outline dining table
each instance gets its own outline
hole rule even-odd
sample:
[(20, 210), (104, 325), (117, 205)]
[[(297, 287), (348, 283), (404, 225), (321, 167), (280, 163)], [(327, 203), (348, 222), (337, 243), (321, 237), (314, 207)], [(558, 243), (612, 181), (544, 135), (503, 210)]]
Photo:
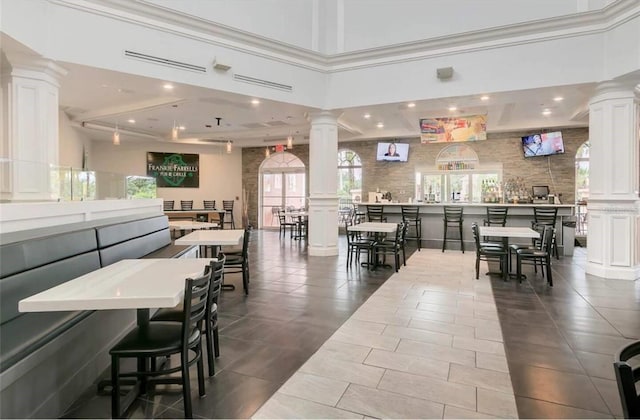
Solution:
[[(197, 230), (183, 236), (175, 240), (175, 245), (194, 245), (207, 247), (211, 247), (212, 251), (212, 256), (217, 256), (220, 246), (235, 246), (240, 245), (244, 235), (244, 230), (238, 229), (228, 229), (226, 230)], [(222, 287), (228, 290), (235, 290), (235, 286), (230, 284), (223, 284)]]
[[(397, 223), (379, 222), (365, 222), (348, 226), (348, 231), (353, 231), (357, 232), (370, 233), (374, 233), (374, 242), (380, 240), (384, 235), (388, 234), (395, 233), (398, 227)], [(379, 266), (387, 267), (390, 268), (390, 265), (380, 264), (380, 263), (375, 255), (370, 255), (369, 261), (360, 265), (370, 267), (374, 270)]]
[[(125, 259), (93, 271), (21, 300), (17, 303), (19, 312), (40, 312), (136, 309), (137, 325), (143, 327), (149, 323), (151, 311), (157, 308), (172, 308), (181, 303), (184, 297), (185, 280), (202, 274), (209, 263), (216, 259), (204, 258), (170, 258), (166, 259)], [(128, 406), (140, 395), (146, 392), (144, 381), (133, 380), (122, 382), (133, 386), (125, 398), (124, 407)], [(108, 379), (98, 383), (98, 392), (103, 393), (111, 383)], [(138, 371), (144, 371), (150, 367), (147, 360), (138, 360)]]
[[(488, 226), (479, 226), (479, 236), (484, 237), (494, 237), (502, 239), (504, 250), (509, 250), (509, 238), (530, 239), (540, 239), (540, 234), (536, 230), (526, 227)], [(518, 276), (509, 272), (509, 277), (516, 277)], [(512, 265), (509, 261), (509, 267)]]
[(305, 227), (306, 221), (308, 217), (308, 211), (285, 211), (285, 217), (289, 217), (292, 222), (296, 223), (296, 233), (293, 237), (293, 239), (302, 239), (306, 238), (307, 231)]

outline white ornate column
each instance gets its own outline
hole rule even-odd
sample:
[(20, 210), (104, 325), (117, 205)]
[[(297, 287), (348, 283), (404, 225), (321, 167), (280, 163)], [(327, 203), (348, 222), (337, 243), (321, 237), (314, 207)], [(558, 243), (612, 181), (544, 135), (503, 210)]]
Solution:
[(590, 102), (589, 123), (590, 158), (589, 178), (588, 225), (587, 249), (588, 256), (587, 273), (606, 278), (633, 280), (640, 278), (640, 201), (639, 197), (640, 179), (640, 100), (638, 88), (613, 82), (605, 82), (600, 85)]
[(58, 94), (59, 86), (58, 79), (66, 74), (65, 70), (51, 61), (35, 56), (10, 53), (1, 57), (2, 119), (2, 138), (0, 142), (0, 157), (4, 159), (1, 166), (0, 183), (0, 197), (4, 200), (20, 201), (33, 200), (49, 200), (57, 198), (58, 190), (52, 191), (51, 184), (59, 174), (53, 168), (58, 166), (59, 106)]
[(338, 219), (337, 168), (338, 136), (337, 115), (328, 111), (321, 111), (309, 115), (311, 123), (309, 149), (310, 153), (309, 212), (309, 236), (308, 253), (312, 256), (332, 256), (338, 254)]

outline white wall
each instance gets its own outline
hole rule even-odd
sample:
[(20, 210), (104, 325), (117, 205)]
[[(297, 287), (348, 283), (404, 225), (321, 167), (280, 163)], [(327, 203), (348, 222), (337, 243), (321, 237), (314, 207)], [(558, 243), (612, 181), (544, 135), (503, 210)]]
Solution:
[(311, 50), (312, 35), (310, 22), (312, 18), (313, 0), (192, 0), (188, 1), (180, 0), (148, 0), (149, 3), (229, 26), (258, 35)]
[(217, 207), (222, 208), (222, 200), (229, 200), (238, 198), (234, 208), (234, 215), (236, 222), (236, 226), (240, 226), (242, 203), (242, 154), (240, 149), (235, 148), (230, 155), (225, 152), (223, 147), (200, 145), (186, 145), (156, 142), (140, 142), (121, 138), (121, 146), (115, 146), (105, 141), (94, 141), (92, 145), (89, 160), (89, 169), (94, 170), (146, 176), (146, 166), (147, 152), (171, 152), (199, 154), (200, 172), (199, 176), (200, 188), (158, 188), (158, 197), (167, 200), (175, 200), (178, 209), (180, 200), (194, 200), (194, 208), (203, 208), (202, 200), (217, 200)]
[(83, 151), (90, 155), (91, 140), (86, 134), (71, 126), (68, 116), (61, 110), (59, 113), (59, 165), (71, 167), (75, 169), (82, 169), (83, 157)]

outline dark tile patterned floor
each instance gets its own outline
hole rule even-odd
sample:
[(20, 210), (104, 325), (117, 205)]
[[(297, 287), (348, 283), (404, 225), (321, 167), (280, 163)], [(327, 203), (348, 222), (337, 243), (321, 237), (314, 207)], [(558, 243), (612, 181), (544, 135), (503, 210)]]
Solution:
[[(613, 354), (621, 345), (640, 339), (640, 283), (602, 279), (584, 274), (587, 250), (577, 247), (574, 255), (553, 262), (554, 287), (550, 289), (539, 275), (527, 270), (528, 280), (520, 284), (514, 281), (506, 282), (495, 276), (491, 281), (519, 416), (523, 418), (609, 418), (622, 416), (612, 366)], [(221, 303), (221, 356), (217, 361), (217, 374), (207, 382), (207, 398), (198, 399), (196, 382), (192, 379), (194, 413), (197, 417), (216, 418), (249, 418), (391, 274), (392, 270), (369, 272), (363, 269), (346, 270), (344, 257), (308, 257), (304, 242), (279, 239), (276, 232), (256, 231), (251, 244), (252, 276), (250, 297), (244, 297), (240, 291), (224, 292)], [(138, 401), (128, 415), (132, 418), (169, 418), (182, 416), (182, 401), (179, 391), (146, 396)], [(71, 418), (106, 418), (110, 416), (110, 397), (97, 395), (93, 387), (64, 416)], [(439, 263), (436, 259), (428, 269), (438, 273)], [(240, 285), (239, 277), (230, 277), (231, 282)]]
[[(310, 357), (394, 271), (386, 269), (373, 272), (356, 267), (348, 271), (342, 248), (339, 257), (311, 257), (307, 255), (306, 242), (279, 239), (277, 231), (253, 231), (250, 250), (251, 266), (250, 296), (243, 296), (240, 275), (228, 275), (224, 282), (236, 284), (236, 291), (224, 291), (220, 301), (220, 326), (221, 356), (216, 361), (216, 375), (207, 382), (207, 397), (200, 399), (197, 393), (197, 383), (192, 377), (193, 412), (195, 417), (210, 418), (248, 418)], [(182, 398), (178, 388), (168, 393), (158, 387), (157, 394), (141, 397), (132, 407), (128, 414), (130, 418), (179, 418), (183, 416)], [(107, 418), (111, 416), (109, 396), (96, 396), (96, 388), (92, 387), (64, 414), (65, 418)]]

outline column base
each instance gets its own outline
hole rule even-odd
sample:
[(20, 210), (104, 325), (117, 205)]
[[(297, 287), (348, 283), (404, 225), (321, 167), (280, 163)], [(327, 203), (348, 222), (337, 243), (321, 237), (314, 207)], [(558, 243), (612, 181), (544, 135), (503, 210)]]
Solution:
[(309, 256), (338, 256), (338, 248), (334, 246), (323, 247), (310, 245), (307, 250)]
[(586, 273), (592, 275), (603, 278), (610, 279), (634, 281), (640, 279), (640, 266), (632, 267), (613, 267), (609, 266), (607, 267), (599, 264), (588, 262), (586, 268)]

